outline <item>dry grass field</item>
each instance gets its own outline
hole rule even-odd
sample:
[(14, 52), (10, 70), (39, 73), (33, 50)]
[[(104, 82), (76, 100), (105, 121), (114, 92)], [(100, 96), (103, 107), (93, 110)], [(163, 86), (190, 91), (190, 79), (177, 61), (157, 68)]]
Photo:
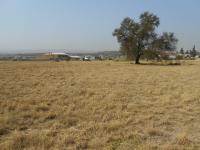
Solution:
[(166, 150), (193, 149), (200, 149), (200, 62), (194, 61), (190, 65), (186, 63), (182, 65), (178, 66), (142, 65), (135, 65), (128, 62), (114, 62), (107, 61), (103, 62), (0, 62), (0, 149), (5, 150), (9, 149), (13, 150), (28, 149), (32, 150), (47, 149), (78, 149), (98, 149), (109, 150), (113, 149), (124, 150), (131, 150), (135, 149), (144, 150), (153, 150), (162, 149)]

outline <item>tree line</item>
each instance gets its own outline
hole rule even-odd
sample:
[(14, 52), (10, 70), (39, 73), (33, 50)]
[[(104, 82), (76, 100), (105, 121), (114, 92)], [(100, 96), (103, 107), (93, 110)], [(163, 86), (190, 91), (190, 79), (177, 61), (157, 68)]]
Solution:
[(193, 46), (192, 50), (186, 50), (185, 52), (183, 48), (180, 49), (180, 54), (183, 54), (181, 55), (186, 54), (187, 55), (188, 53), (191, 57), (195, 57), (197, 54), (196, 46), (194, 44), (194, 48)]

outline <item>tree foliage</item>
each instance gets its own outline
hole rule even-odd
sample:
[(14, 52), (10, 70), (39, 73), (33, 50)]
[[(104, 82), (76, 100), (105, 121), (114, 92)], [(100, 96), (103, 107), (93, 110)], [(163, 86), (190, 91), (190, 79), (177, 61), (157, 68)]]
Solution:
[(180, 49), (180, 54), (185, 54), (185, 53), (183, 48)]
[(193, 58), (194, 57), (198, 54), (197, 53), (195, 44), (193, 48), (190, 52), (190, 54)]
[(144, 57), (147, 61), (150, 60), (158, 60), (159, 59), (159, 55), (158, 51), (150, 49), (145, 51), (144, 50), (143, 59)]
[(133, 19), (129, 18), (128, 17), (123, 20), (120, 27), (114, 30), (113, 35), (117, 37), (117, 39), (120, 44), (120, 49), (122, 53), (122, 54), (126, 55), (128, 59), (135, 59), (135, 63), (138, 64), (139, 62), (140, 57), (143, 55), (146, 50), (154, 50), (158, 51), (163, 50), (173, 50), (176, 48), (176, 44), (178, 40), (175, 38), (174, 33), (170, 33), (164, 32), (160, 37), (155, 31), (157, 27), (158, 27), (160, 23), (159, 18), (155, 15), (151, 13), (147, 12), (145, 12), (139, 16), (139, 22), (134, 21)]

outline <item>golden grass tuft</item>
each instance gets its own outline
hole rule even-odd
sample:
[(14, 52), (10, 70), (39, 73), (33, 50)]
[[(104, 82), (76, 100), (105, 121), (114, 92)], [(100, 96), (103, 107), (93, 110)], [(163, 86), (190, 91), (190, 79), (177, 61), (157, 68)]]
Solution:
[(186, 135), (187, 134), (180, 134), (176, 137), (175, 142), (175, 144), (180, 145), (184, 145), (182, 146), (186, 145), (186, 146), (191, 144), (192, 143), (188, 138)]

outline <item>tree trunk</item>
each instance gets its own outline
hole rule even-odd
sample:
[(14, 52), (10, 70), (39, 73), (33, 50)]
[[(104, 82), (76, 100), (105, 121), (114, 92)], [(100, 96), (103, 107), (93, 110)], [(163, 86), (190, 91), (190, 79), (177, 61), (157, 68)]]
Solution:
[(140, 59), (140, 55), (139, 54), (136, 56), (135, 63), (136, 64), (140, 64), (139, 59)]

